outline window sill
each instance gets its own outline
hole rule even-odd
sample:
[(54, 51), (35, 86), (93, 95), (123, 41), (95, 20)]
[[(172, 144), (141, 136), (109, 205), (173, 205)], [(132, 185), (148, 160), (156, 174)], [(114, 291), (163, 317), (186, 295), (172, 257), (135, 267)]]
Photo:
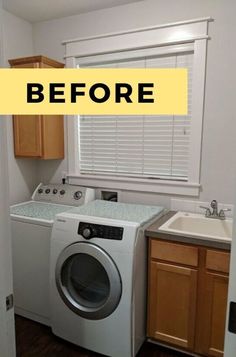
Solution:
[(117, 190), (124, 190), (133, 191), (148, 192), (164, 194), (178, 195), (193, 196), (197, 197), (199, 195), (200, 185), (199, 183), (192, 183), (180, 181), (145, 179), (125, 178), (121, 177), (107, 176), (98, 176), (82, 175), (68, 174), (69, 182), (70, 184), (74, 184), (93, 187), (96, 188), (103, 188)]

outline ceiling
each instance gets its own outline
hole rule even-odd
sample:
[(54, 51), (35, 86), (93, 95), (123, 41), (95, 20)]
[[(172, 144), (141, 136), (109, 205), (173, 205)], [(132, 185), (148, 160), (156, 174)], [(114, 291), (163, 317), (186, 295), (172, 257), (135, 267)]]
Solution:
[(3, 0), (3, 8), (8, 11), (30, 22), (36, 22), (48, 20), (78, 14), (84, 13), (101, 9), (109, 8), (117, 6), (136, 2), (141, 0)]

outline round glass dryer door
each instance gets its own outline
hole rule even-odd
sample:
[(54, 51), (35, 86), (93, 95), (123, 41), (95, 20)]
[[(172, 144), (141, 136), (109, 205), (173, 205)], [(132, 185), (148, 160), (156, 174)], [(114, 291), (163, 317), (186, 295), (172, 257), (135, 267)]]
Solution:
[(61, 297), (67, 306), (73, 311), (82, 317), (89, 319), (101, 319), (110, 315), (117, 307), (121, 298), (122, 288), (121, 278), (118, 270), (114, 262), (106, 252), (98, 246), (93, 244), (80, 242), (68, 246), (59, 256), (56, 267), (56, 284)]

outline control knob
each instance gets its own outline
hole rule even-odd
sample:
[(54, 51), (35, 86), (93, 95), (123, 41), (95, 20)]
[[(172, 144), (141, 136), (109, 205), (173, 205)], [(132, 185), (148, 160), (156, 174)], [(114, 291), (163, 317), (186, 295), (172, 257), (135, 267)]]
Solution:
[(82, 196), (82, 192), (80, 191), (76, 191), (73, 196), (75, 200), (79, 200)]
[(46, 194), (49, 194), (50, 193), (50, 189), (48, 187), (45, 191)]
[(94, 234), (93, 229), (91, 227), (87, 227), (85, 228), (84, 228), (82, 232), (82, 236), (86, 239), (91, 239)]
[(60, 195), (64, 195), (65, 194), (65, 190), (61, 189), (63, 190), (60, 190)]
[(38, 188), (38, 193), (41, 194), (43, 193), (43, 189), (41, 187), (39, 190)]
[(53, 190), (53, 194), (57, 194), (58, 190), (54, 188)]

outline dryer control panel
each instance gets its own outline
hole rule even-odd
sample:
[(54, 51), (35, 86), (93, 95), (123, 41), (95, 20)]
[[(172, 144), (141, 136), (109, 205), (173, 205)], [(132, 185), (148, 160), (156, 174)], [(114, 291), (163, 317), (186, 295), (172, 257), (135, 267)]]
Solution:
[(115, 240), (122, 240), (124, 228), (122, 227), (104, 225), (87, 223), (85, 222), (80, 222), (79, 225), (78, 230), (78, 234), (82, 235), (85, 239), (97, 238)]
[(47, 185), (40, 183), (36, 189), (33, 194), (32, 199), (36, 201), (48, 202), (57, 204), (61, 204), (73, 206), (79, 206), (89, 202), (95, 199), (95, 190), (93, 189), (81, 186), (65, 184), (49, 184)]

